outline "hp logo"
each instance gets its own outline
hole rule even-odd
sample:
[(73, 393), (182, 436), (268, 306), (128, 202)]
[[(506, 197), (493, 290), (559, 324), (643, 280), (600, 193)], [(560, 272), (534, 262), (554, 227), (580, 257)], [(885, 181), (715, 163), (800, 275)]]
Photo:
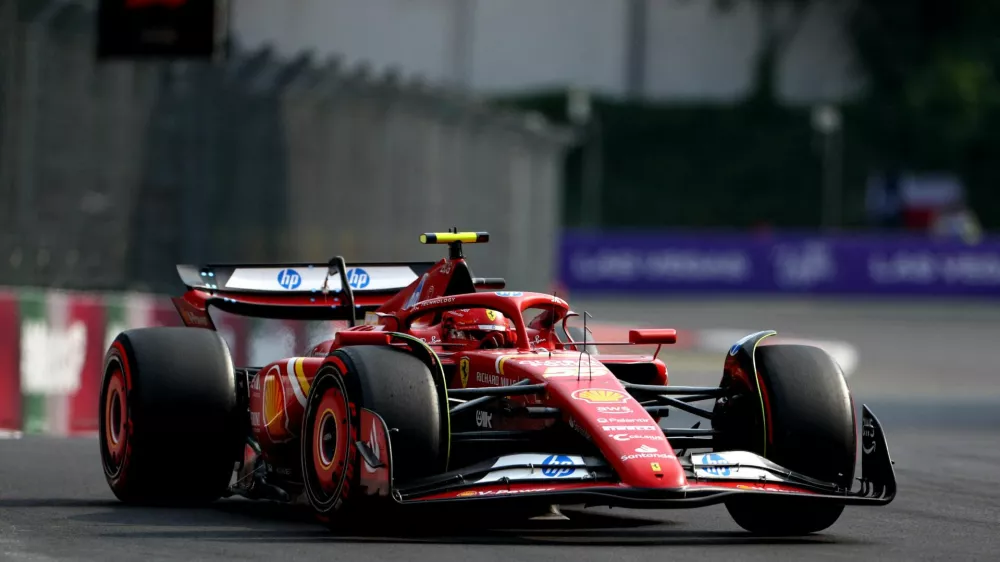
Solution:
[(542, 474), (547, 477), (551, 477), (556, 478), (568, 476), (574, 473), (573, 462), (568, 456), (562, 455), (550, 455), (542, 462)]
[(278, 273), (277, 280), (279, 285), (283, 288), (289, 290), (293, 290), (297, 288), (301, 285), (302, 279), (299, 273), (292, 269), (283, 269)]
[(370, 282), (370, 278), (367, 272), (361, 268), (351, 268), (347, 273), (348, 282), (352, 289), (362, 289), (368, 286)]
[[(711, 453), (703, 456), (701, 462), (704, 465), (730, 464), (729, 461), (719, 454)], [(703, 470), (709, 474), (725, 477), (731, 475), (731, 469), (727, 466), (707, 468), (702, 467)]]

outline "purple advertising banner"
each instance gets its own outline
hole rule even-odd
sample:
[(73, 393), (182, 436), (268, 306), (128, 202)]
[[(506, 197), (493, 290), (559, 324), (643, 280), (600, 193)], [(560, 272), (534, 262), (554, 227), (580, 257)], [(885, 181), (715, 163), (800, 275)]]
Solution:
[(976, 244), (918, 236), (860, 235), (846, 234), (833, 236), (783, 233), (754, 234), (568, 231), (562, 235), (560, 258), (560, 280), (570, 292), (607, 293), (778, 293), (880, 295), (974, 295), (1000, 297), (1000, 237), (986, 238)]

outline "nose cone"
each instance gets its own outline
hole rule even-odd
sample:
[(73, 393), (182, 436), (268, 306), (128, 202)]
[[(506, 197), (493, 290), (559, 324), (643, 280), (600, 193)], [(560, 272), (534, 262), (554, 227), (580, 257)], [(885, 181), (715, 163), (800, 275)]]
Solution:
[(657, 422), (638, 401), (628, 394), (617, 378), (597, 359), (575, 352), (555, 352), (550, 356), (542, 356), (536, 359), (510, 358), (504, 368), (520, 371), (520, 375), (547, 382), (550, 399), (562, 410), (565, 420), (575, 429), (596, 444), (624, 484), (635, 487), (652, 488), (674, 488), (688, 485), (683, 469), (678, 462), (671, 446)]

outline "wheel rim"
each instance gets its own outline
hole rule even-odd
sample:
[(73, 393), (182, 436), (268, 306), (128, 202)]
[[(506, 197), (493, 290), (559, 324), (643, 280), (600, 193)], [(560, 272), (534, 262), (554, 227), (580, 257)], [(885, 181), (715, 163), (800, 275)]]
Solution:
[(311, 445), (313, 473), (317, 481), (322, 501), (331, 501), (339, 491), (346, 466), (349, 422), (347, 412), (345, 395), (338, 387), (324, 389), (315, 411), (319, 412), (313, 424)]
[(328, 409), (322, 413), (320, 420), (317, 422), (318, 430), (316, 437), (317, 453), (317, 459), (322, 470), (329, 470), (336, 459), (335, 457), (337, 449), (336, 435), (338, 424), (332, 410)]
[(128, 438), (127, 426), (128, 422), (125, 377), (120, 364), (114, 361), (109, 367), (109, 372), (103, 400), (103, 411), (101, 420), (103, 427), (102, 433), (104, 444), (104, 462), (106, 470), (110, 476), (114, 477), (118, 475), (125, 461)]

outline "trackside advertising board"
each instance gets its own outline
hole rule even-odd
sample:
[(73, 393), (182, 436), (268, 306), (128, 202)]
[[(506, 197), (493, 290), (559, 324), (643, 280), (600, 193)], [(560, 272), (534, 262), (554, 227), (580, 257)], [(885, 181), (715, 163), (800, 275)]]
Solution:
[[(139, 293), (99, 293), (69, 292), (41, 289), (0, 287), (0, 438), (19, 433), (55, 435), (91, 435), (99, 429), (98, 406), (104, 355), (112, 340), (122, 331), (133, 328), (182, 325), (168, 296)], [(226, 340), (235, 364), (239, 366), (260, 365), (280, 358), (305, 353), (312, 344), (333, 337), (336, 330), (346, 327), (346, 322), (310, 323), (240, 317), (213, 309), (212, 314), (220, 333)]]
[(570, 292), (615, 295), (631, 293), (660, 294), (698, 293), (711, 294), (793, 293), (810, 294), (945, 296), (977, 296), (1000, 297), (1000, 237), (985, 238), (976, 244), (918, 236), (782, 234), (674, 232), (596, 232), (568, 231), (561, 239), (560, 281)]

